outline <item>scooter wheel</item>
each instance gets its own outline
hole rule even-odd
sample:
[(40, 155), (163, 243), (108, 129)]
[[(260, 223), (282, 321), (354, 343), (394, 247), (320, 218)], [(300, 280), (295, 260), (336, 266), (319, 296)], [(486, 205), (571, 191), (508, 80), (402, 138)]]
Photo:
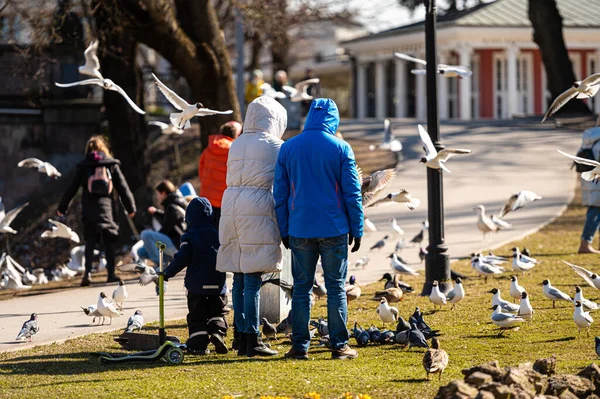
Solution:
[(165, 354), (165, 358), (168, 364), (177, 365), (182, 363), (184, 358), (184, 354), (182, 350), (181, 349), (176, 347), (171, 347), (173, 348), (169, 348)]

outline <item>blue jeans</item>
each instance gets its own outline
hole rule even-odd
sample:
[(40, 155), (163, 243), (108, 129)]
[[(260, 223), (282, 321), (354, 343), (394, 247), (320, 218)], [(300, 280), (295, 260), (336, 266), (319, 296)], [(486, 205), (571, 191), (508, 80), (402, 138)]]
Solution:
[(588, 209), (581, 239), (590, 243), (592, 242), (596, 231), (600, 228), (600, 207), (590, 206)]
[(234, 322), (237, 332), (251, 334), (259, 334), (259, 309), (261, 280), (262, 272), (256, 273), (234, 273), (232, 289), (232, 296), (234, 315)]
[(309, 297), (312, 290), (317, 262), (320, 254), (324, 273), (325, 285), (327, 292), (327, 305), (329, 334), (332, 349), (340, 349), (347, 344), (349, 337), (346, 326), (347, 320), (347, 305), (346, 294), (344, 289), (347, 273), (348, 239), (347, 234), (338, 237), (306, 239), (290, 237), (290, 245), (292, 252), (292, 274), (294, 279), (292, 301), (292, 346), (295, 351), (307, 352), (310, 344), (309, 328), (310, 314), (310, 301)]
[(177, 249), (170, 238), (165, 234), (148, 229), (141, 231), (140, 237), (144, 244), (144, 246), (138, 250), (137, 254), (140, 259), (149, 259), (153, 262), (158, 265), (159, 261), (159, 250), (156, 246), (156, 242), (160, 241), (167, 245), (164, 254), (166, 255), (173, 256)]

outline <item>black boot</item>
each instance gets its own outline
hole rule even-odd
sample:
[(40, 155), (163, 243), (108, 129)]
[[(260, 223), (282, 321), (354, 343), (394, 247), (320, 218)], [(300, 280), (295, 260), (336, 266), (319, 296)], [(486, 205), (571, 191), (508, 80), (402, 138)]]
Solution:
[(214, 345), (216, 353), (221, 354), (227, 354), (228, 350), (222, 336), (218, 334), (211, 334), (209, 337), (209, 341)]
[(246, 334), (247, 340), (247, 349), (246, 354), (248, 357), (261, 356), (274, 356), (278, 354), (278, 352), (270, 348), (264, 343), (262, 341), (260, 334)]
[(237, 333), (236, 343), (238, 356), (246, 356), (247, 348), (247, 334), (243, 333)]
[(91, 284), (91, 273), (85, 272), (84, 271), (83, 277), (81, 282), (81, 286), (83, 287), (88, 286)]

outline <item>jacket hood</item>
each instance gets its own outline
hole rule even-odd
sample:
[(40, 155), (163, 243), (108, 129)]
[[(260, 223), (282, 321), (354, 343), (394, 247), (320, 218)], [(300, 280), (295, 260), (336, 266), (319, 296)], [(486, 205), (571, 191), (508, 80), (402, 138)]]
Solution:
[(119, 160), (109, 157), (103, 152), (92, 151), (86, 154), (84, 160), (78, 164), (79, 166), (102, 165), (107, 165), (120, 164)]
[(216, 135), (210, 135), (208, 139), (208, 144), (207, 149), (211, 152), (217, 154), (226, 154), (229, 150), (234, 139), (224, 135), (218, 134)]
[(243, 126), (243, 133), (266, 133), (281, 139), (287, 127), (287, 113), (284, 107), (272, 98), (264, 96), (257, 98), (249, 104)]
[(202, 224), (213, 224), (213, 210), (211, 205), (207, 198), (203, 197), (196, 197), (191, 201), (187, 207), (186, 212), (185, 219), (189, 230), (189, 228), (198, 226)]
[(338, 109), (336, 104), (333, 100), (325, 98), (319, 98), (312, 101), (304, 126), (304, 130), (315, 130), (324, 131), (332, 135), (336, 134), (339, 124), (340, 118)]
[(186, 209), (187, 204), (184, 197), (178, 189), (174, 192), (169, 194), (166, 198), (161, 204), (165, 208), (171, 204), (174, 204), (183, 208), (184, 209)]

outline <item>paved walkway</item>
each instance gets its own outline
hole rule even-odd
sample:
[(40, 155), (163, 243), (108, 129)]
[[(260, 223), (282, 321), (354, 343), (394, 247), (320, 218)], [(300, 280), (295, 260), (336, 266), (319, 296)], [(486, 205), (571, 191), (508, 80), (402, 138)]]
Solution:
[[(555, 151), (556, 147), (574, 154), (579, 145), (580, 134), (557, 130), (537, 123), (509, 122), (502, 123), (488, 121), (465, 124), (443, 123), (442, 140), (446, 146), (473, 149), (473, 155), (453, 157), (447, 164), (452, 173), (444, 175), (444, 192), (446, 227), (446, 239), (451, 257), (462, 257), (480, 249), (497, 247), (503, 243), (528, 234), (559, 215), (572, 198), (576, 182), (575, 173), (569, 169), (569, 161)], [(110, 296), (115, 286), (96, 286), (43, 295), (24, 297), (0, 302), (0, 352), (14, 350), (39, 344), (57, 342), (91, 333), (108, 331), (125, 326), (128, 317), (137, 309), (142, 309), (147, 321), (158, 320), (157, 300), (153, 286), (141, 287), (132, 282), (127, 284), (131, 300), (126, 302), (123, 317), (114, 320), (112, 326), (91, 326), (91, 319), (84, 315), (80, 308), (96, 302), (101, 290)], [(403, 187), (422, 201), (421, 207), (412, 212), (401, 205), (368, 209), (365, 214), (380, 228), (379, 232), (365, 234), (363, 249), (349, 258), (351, 262), (368, 253), (370, 264), (363, 270), (350, 266), (349, 274), (355, 274), (359, 283), (364, 284), (377, 280), (383, 273), (391, 271), (387, 257), (393, 250), (396, 240), (388, 221), (394, 215), (404, 230), (407, 241), (419, 231), (421, 221), (427, 218), (426, 167), (417, 162), (422, 155), (421, 144), (414, 120), (393, 121), (394, 134), (402, 141), (404, 158), (398, 177), (390, 184), (389, 191), (396, 191)], [(541, 195), (544, 199), (507, 216), (506, 220), (513, 225), (513, 229), (501, 232), (484, 241), (475, 224), (476, 216), (472, 208), (481, 203), (493, 213), (498, 213), (504, 202), (510, 195), (525, 188)], [(341, 130), (345, 139), (354, 143), (377, 142), (381, 136), (382, 122), (349, 122), (342, 123)], [(182, 276), (170, 281), (165, 303), (167, 319), (183, 318), (187, 312)], [(41, 330), (33, 343), (14, 343), (14, 339), (22, 324), (33, 311), (39, 314)], [(418, 259), (418, 248), (407, 248), (400, 255), (415, 267), (422, 267)], [(394, 237), (382, 251), (369, 253), (367, 249), (386, 234)], [(424, 280), (422, 276), (416, 278), (404, 278), (418, 289)]]

